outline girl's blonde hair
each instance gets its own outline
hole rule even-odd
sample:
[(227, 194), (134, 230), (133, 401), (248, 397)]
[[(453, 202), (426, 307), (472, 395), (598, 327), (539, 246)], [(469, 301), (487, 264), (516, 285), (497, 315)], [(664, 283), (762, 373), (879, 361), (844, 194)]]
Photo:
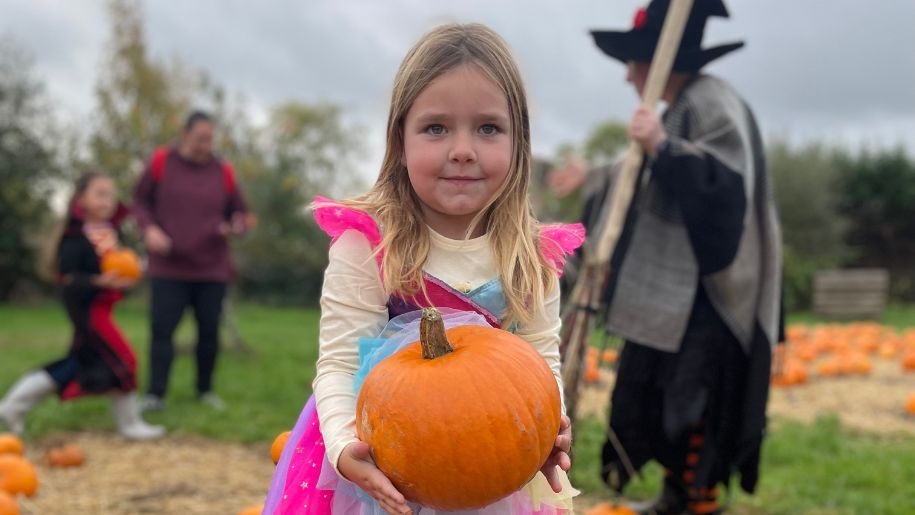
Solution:
[(53, 238), (45, 245), (39, 263), (39, 276), (50, 282), (58, 281), (59, 265), (59, 251), (61, 242), (66, 231), (73, 225), (79, 223), (74, 214), (74, 209), (78, 200), (86, 191), (93, 181), (100, 178), (110, 179), (110, 176), (103, 172), (95, 170), (90, 170), (79, 176), (74, 183), (74, 190), (65, 208), (66, 210), (62, 219), (55, 230)]
[(420, 201), (413, 189), (403, 162), (404, 146), (403, 128), (406, 115), (419, 94), (438, 77), (462, 65), (472, 65), (484, 73), (506, 95), (513, 138), (510, 170), (499, 189), (472, 221), (467, 236), (480, 224), (484, 224), (492, 246), (494, 260), (498, 269), (507, 303), (507, 312), (501, 315), (508, 325), (514, 322), (530, 322), (534, 310), (542, 308), (545, 294), (557, 285), (555, 267), (540, 254), (538, 243), (539, 224), (533, 216), (528, 195), (531, 164), (529, 116), (526, 95), (518, 68), (505, 41), (487, 26), (475, 24), (445, 24), (424, 35), (407, 54), (395, 77), (388, 121), (386, 151), (378, 180), (367, 193), (344, 203), (373, 214), (383, 229), (382, 281), (386, 292), (409, 297), (423, 289), (422, 270), (430, 251), (430, 236), (423, 220)]

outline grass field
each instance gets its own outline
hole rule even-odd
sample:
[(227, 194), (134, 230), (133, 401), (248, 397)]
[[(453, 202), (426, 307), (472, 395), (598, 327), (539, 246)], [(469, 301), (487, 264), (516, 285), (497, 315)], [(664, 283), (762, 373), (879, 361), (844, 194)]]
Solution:
[[(216, 377), (216, 389), (230, 405), (225, 413), (202, 408), (193, 397), (192, 327), (189, 317), (178, 331), (180, 355), (173, 369), (167, 411), (149, 415), (151, 421), (167, 425), (172, 434), (202, 435), (219, 441), (248, 443), (266, 442), (293, 424), (310, 391), (316, 355), (317, 311), (242, 305), (237, 308), (237, 323), (247, 345), (243, 350), (228, 346), (222, 355)], [(915, 514), (915, 437), (877, 435), (846, 430), (835, 417), (826, 416), (806, 425), (790, 420), (774, 420), (764, 450), (761, 482), (756, 496), (735, 495), (733, 513), (762, 514)], [(59, 357), (67, 348), (69, 329), (64, 313), (55, 303), (33, 306), (0, 306), (0, 390), (4, 391), (23, 371)], [(59, 431), (110, 430), (113, 426), (105, 399), (87, 399), (63, 404), (53, 400), (44, 402), (29, 418), (28, 438), (40, 438)], [(598, 479), (598, 456), (604, 430), (603, 421), (592, 418), (578, 421), (573, 482), (592, 499), (609, 495)], [(141, 364), (141, 384), (145, 384), (148, 337), (143, 302), (135, 298), (118, 306), (117, 319), (137, 351)], [(652, 497), (657, 491), (659, 468), (648, 466), (642, 480), (635, 481), (625, 492), (628, 497)], [(901, 328), (915, 326), (915, 308), (892, 308), (883, 321)], [(811, 316), (799, 315), (795, 320), (812, 321)]]

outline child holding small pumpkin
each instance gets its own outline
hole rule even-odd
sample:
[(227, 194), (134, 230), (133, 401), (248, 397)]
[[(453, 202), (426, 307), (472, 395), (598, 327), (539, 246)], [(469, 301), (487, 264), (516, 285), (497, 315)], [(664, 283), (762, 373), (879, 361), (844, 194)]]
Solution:
[(40, 369), (29, 372), (12, 386), (0, 403), (0, 418), (12, 431), (20, 434), (24, 431), (26, 415), (46, 397), (56, 392), (63, 401), (89, 394), (112, 394), (112, 408), (118, 432), (128, 439), (144, 440), (161, 437), (165, 432), (163, 427), (149, 425), (141, 418), (136, 395), (136, 358), (133, 350), (116, 325), (112, 316), (113, 305), (123, 297), (123, 292), (135, 285), (140, 276), (140, 266), (134, 254), (119, 247), (118, 226), (127, 213), (126, 207), (118, 203), (115, 185), (111, 178), (99, 172), (88, 172), (77, 180), (73, 197), (69, 204), (61, 235), (55, 242), (52, 271), (61, 287), (64, 306), (74, 328), (70, 350), (65, 357)]
[[(548, 366), (547, 387), (561, 387), (558, 346), (560, 329), (558, 276), (566, 254), (578, 247), (585, 236), (581, 226), (540, 226), (532, 217), (528, 194), (531, 160), (528, 110), (520, 74), (504, 40), (485, 26), (452, 24), (439, 27), (422, 38), (405, 57), (395, 80), (388, 125), (386, 153), (378, 181), (368, 193), (343, 203), (318, 198), (313, 205), (316, 221), (333, 238), (324, 283), (315, 392), (303, 411), (280, 458), (263, 513), (294, 514), (441, 513), (435, 509), (408, 501), (373, 461), (373, 450), (356, 436), (356, 391), (373, 363), (400, 348), (390, 342), (418, 340), (415, 321), (421, 308), (431, 306), (456, 309), (454, 325), (461, 325), (461, 317), (474, 315), (489, 326), (509, 329), (539, 353)], [(523, 488), (483, 508), (460, 512), (471, 514), (556, 514), (569, 509), (575, 492), (567, 480), (571, 434), (569, 418), (561, 415), (554, 442), (547, 436), (547, 458), (539, 473)], [(454, 427), (454, 437), (466, 439), (469, 454), (474, 436)], [(500, 457), (499, 439), (488, 436), (494, 445), (485, 452)], [(484, 401), (471, 392), (461, 399), (469, 406)], [(459, 470), (453, 475), (474, 476), (474, 470)], [(437, 421), (416, 420), (417, 427)]]

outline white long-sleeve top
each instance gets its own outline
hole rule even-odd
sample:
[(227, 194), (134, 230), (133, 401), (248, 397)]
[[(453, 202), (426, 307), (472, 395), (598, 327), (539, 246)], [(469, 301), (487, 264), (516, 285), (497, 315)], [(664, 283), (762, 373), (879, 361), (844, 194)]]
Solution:
[[(388, 322), (388, 296), (383, 290), (378, 265), (369, 242), (363, 234), (354, 230), (347, 230), (331, 245), (322, 293), (319, 338), (319, 353), (313, 385), (317, 411), (329, 461), (336, 468), (340, 456), (346, 445), (358, 441), (355, 428), (356, 395), (354, 391), (354, 376), (359, 367), (358, 339), (363, 336), (376, 336)], [(453, 286), (476, 288), (498, 277), (487, 235), (467, 240), (452, 240), (430, 230), (431, 248), (424, 271)], [(528, 342), (540, 353), (550, 367), (562, 392), (559, 349), (560, 321), (559, 291), (557, 287), (546, 296), (543, 310), (538, 310), (533, 321), (518, 328), (514, 333)]]

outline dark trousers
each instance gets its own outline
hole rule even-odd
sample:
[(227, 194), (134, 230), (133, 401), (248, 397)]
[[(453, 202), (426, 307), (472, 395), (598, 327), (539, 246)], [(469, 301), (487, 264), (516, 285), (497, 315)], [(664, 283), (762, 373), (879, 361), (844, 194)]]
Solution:
[(205, 282), (187, 281), (153, 278), (151, 282), (151, 327), (152, 339), (150, 349), (150, 378), (149, 393), (161, 397), (166, 394), (171, 366), (174, 358), (174, 346), (173, 335), (188, 305), (192, 307), (197, 325), (196, 361), (197, 367), (197, 392), (201, 394), (212, 390), (212, 377), (219, 348), (219, 324), (226, 287), (226, 282)]

